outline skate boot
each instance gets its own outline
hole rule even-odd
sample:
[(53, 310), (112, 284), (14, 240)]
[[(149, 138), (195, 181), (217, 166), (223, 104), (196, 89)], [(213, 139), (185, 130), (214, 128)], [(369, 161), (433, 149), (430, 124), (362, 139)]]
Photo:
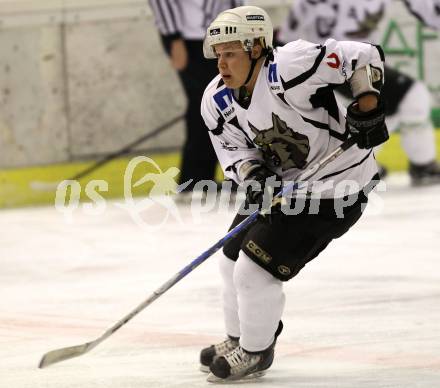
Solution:
[(206, 381), (216, 383), (236, 380), (257, 378), (263, 376), (268, 368), (272, 365), (274, 358), (274, 350), (277, 337), (281, 333), (283, 326), (281, 320), (273, 342), (267, 349), (260, 352), (249, 352), (239, 346), (230, 352), (214, 359), (210, 366), (210, 373)]
[(201, 362), (200, 370), (203, 372), (208, 373), (210, 372), (209, 368), (214, 359), (224, 355), (235, 349), (239, 344), (239, 338), (237, 337), (228, 336), (226, 340), (218, 344), (210, 346), (201, 350), (200, 357), (200, 364)]
[(421, 165), (417, 165), (410, 162), (410, 167), (409, 172), (411, 179), (411, 184), (414, 186), (424, 186), (436, 184), (440, 184), (440, 166), (438, 162), (434, 161), (426, 164)]

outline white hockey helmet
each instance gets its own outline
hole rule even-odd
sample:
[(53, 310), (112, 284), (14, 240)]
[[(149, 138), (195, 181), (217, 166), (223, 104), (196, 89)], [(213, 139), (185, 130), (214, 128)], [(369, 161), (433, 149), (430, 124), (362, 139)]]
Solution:
[(203, 48), (205, 58), (217, 58), (213, 46), (217, 44), (236, 41), (240, 41), (245, 51), (249, 52), (253, 49), (255, 39), (260, 39), (263, 48), (268, 48), (272, 47), (273, 41), (273, 26), (270, 18), (266, 11), (256, 6), (241, 6), (221, 12), (210, 25), (207, 30)]

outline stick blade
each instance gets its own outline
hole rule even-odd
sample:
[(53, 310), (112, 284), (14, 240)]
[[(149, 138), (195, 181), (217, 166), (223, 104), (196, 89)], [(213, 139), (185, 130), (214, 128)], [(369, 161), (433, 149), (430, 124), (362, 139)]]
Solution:
[(50, 351), (43, 355), (42, 359), (40, 360), (39, 367), (41, 369), (62, 361), (73, 358), (78, 357), (86, 353), (93, 347), (92, 344), (94, 343), (87, 343), (75, 346), (62, 348)]

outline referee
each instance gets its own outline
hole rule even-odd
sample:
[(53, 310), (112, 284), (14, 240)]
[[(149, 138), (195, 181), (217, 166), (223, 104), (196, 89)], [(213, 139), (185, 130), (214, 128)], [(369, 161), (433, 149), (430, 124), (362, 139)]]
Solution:
[(215, 61), (207, 61), (203, 55), (203, 42), (207, 28), (214, 18), (222, 11), (242, 5), (243, 1), (231, 0), (149, 0), (162, 41), (164, 48), (170, 59), (172, 67), (178, 72), (187, 100), (187, 107), (185, 115), (186, 127), (186, 138), (182, 155), (181, 173), (179, 183), (193, 179), (192, 183), (186, 187), (184, 191), (192, 191), (196, 182), (202, 180), (214, 180), (217, 158), (208, 135), (208, 131), (200, 115), (200, 105), (204, 90), (208, 84), (218, 73)]

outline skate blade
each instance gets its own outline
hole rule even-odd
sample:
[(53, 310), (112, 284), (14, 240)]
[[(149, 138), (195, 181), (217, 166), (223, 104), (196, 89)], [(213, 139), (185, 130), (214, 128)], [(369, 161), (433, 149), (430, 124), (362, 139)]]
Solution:
[(234, 383), (238, 383), (243, 382), (243, 383), (258, 379), (266, 374), (266, 370), (262, 371), (255, 372), (245, 376), (239, 376), (235, 377), (235, 376), (223, 379), (216, 376), (212, 373), (208, 374), (207, 381), (211, 383), (222, 384)]
[(200, 365), (200, 366), (199, 370), (204, 373), (210, 373), (210, 369), (209, 366), (204, 365)]

